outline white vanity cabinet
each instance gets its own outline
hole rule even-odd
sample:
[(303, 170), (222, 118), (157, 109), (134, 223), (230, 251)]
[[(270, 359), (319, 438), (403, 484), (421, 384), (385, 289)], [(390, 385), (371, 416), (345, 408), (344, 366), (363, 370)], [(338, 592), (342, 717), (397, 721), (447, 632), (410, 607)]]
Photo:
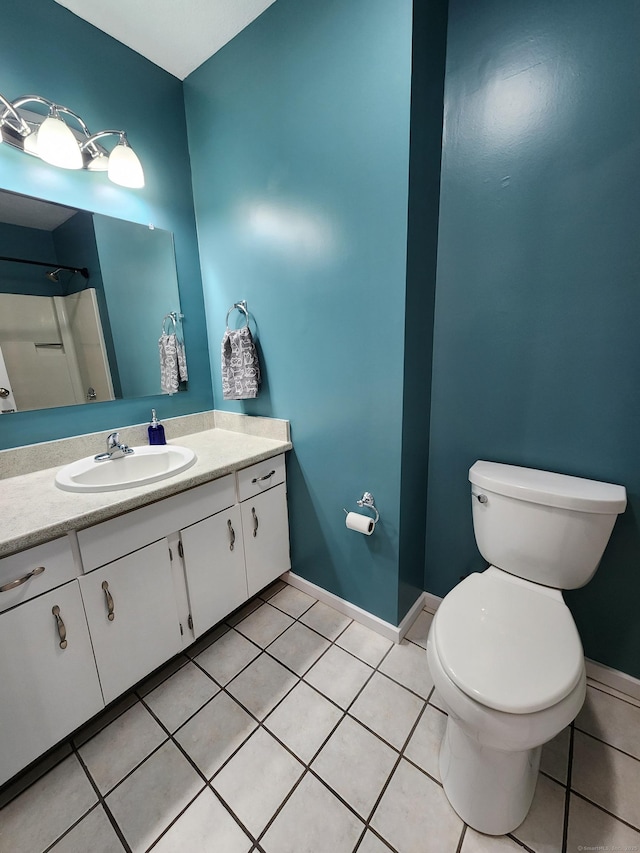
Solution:
[(0, 785), (102, 709), (104, 705), (96, 670), (89, 633), (77, 579), (0, 614)]
[(0, 560), (0, 785), (66, 736), (290, 568), (284, 453), (162, 500), (154, 502), (53, 541)]
[(162, 539), (84, 575), (79, 580), (105, 703), (108, 704), (130, 687), (182, 649), (180, 626), (174, 593), (168, 546), (166, 540)]
[(180, 541), (187, 587), (192, 627), (195, 639), (243, 603), (248, 597), (240, 513), (237, 505), (180, 531)]
[(284, 454), (256, 464), (237, 472), (238, 495), (241, 511), (248, 594), (249, 598), (290, 568), (289, 534), (286, 491)]

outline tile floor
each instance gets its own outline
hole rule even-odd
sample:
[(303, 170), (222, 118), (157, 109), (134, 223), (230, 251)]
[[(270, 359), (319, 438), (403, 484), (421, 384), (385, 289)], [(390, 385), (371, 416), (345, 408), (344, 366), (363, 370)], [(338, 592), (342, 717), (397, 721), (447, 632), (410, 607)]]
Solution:
[(439, 782), (437, 754), (446, 719), (432, 688), (424, 652), (431, 615), (424, 610), (401, 645), (395, 645), (296, 589), (278, 582), (95, 720), (36, 768), (0, 793), (0, 852), (5, 853), (115, 853), (152, 850), (156, 853), (390, 853), (506, 853), (519, 851), (640, 850), (640, 704), (589, 686), (587, 702), (576, 722), (545, 748), (533, 808), (524, 823), (510, 835), (492, 839), (467, 828), (450, 807)]

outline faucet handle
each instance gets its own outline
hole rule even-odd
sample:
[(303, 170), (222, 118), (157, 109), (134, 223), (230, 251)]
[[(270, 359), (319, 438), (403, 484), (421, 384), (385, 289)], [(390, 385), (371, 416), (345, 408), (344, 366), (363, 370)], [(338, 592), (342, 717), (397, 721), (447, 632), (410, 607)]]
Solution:
[(115, 448), (120, 445), (120, 439), (119, 432), (116, 431), (110, 434), (107, 438), (107, 447), (109, 451)]

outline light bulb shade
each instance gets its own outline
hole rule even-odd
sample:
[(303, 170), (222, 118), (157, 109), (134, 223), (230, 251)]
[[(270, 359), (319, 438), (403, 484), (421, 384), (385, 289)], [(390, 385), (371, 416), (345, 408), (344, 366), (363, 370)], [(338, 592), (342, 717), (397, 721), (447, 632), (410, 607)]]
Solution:
[(140, 162), (136, 154), (126, 143), (121, 141), (112, 151), (109, 157), (108, 170), (108, 178), (113, 182), (119, 185), (130, 188), (140, 188), (144, 187), (144, 173)]
[(40, 158), (46, 162), (59, 167), (69, 169), (83, 169), (83, 160), (79, 145), (70, 128), (58, 116), (50, 114), (41, 125), (37, 134), (37, 151)]
[(33, 155), (38, 156), (38, 150), (37, 131), (34, 131), (24, 138), (23, 143), (24, 151), (28, 153)]
[(92, 157), (87, 166), (88, 171), (97, 172), (104, 172), (108, 170), (109, 157), (101, 152), (99, 152), (96, 156)]

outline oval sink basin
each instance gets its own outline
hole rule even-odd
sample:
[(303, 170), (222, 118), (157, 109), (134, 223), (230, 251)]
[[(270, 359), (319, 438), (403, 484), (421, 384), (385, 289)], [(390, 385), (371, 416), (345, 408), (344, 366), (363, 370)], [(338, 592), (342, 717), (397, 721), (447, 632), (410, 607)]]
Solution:
[(196, 455), (191, 449), (175, 445), (143, 446), (134, 448), (134, 452), (123, 457), (98, 461), (92, 456), (81, 459), (64, 467), (56, 474), (55, 483), (60, 489), (77, 492), (98, 492), (125, 489), (143, 485), (171, 477), (185, 470), (195, 463)]

